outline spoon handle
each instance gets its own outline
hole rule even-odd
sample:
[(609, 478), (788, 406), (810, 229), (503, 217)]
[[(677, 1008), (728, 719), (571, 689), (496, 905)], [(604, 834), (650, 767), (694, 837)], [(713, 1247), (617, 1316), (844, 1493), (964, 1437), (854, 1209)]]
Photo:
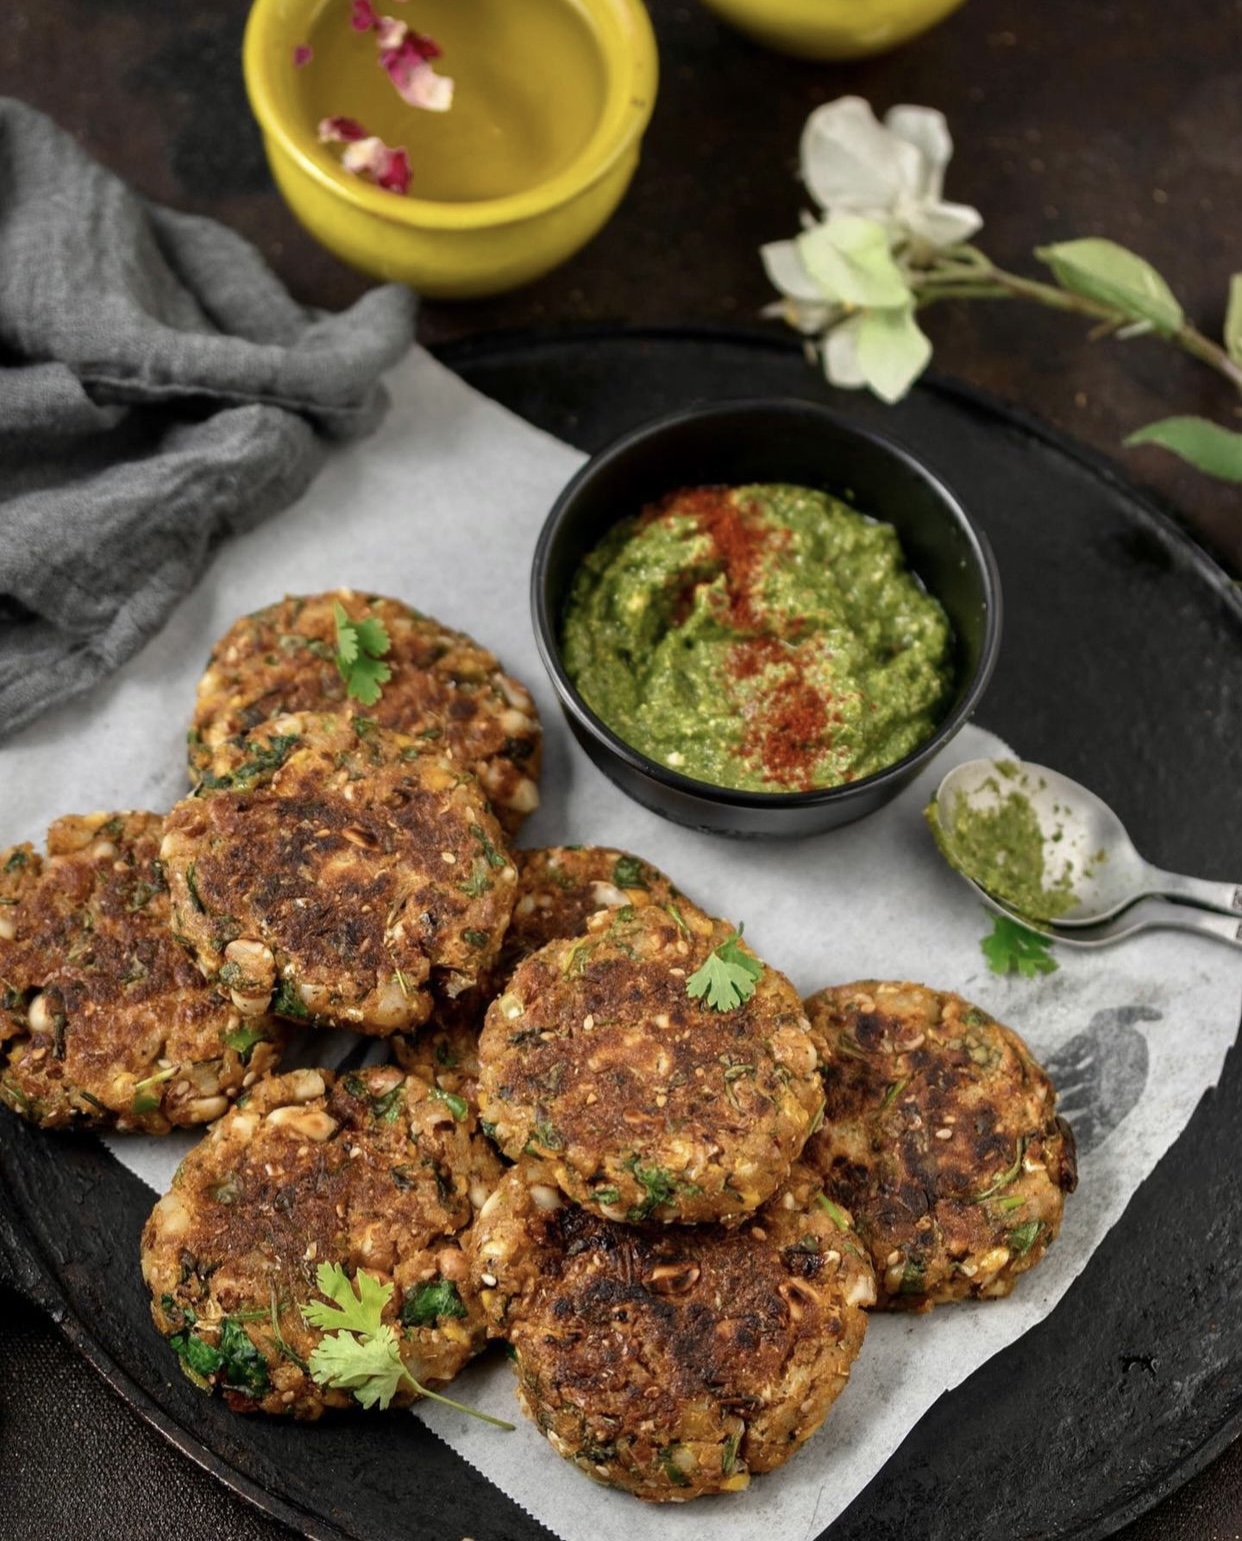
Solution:
[[(1157, 899), (1141, 901), (1129, 914), (1135, 918), (1129, 930), (1118, 927), (1118, 936), (1146, 929), (1175, 929), (1214, 937), (1242, 949), (1242, 913), (1231, 916), (1206, 912), (1189, 904), (1165, 902)], [(1124, 923), (1126, 915), (1118, 918)]]
[(1152, 891), (1183, 904), (1234, 915), (1242, 916), (1242, 885), (1201, 879), (1152, 868), (1148, 876)]

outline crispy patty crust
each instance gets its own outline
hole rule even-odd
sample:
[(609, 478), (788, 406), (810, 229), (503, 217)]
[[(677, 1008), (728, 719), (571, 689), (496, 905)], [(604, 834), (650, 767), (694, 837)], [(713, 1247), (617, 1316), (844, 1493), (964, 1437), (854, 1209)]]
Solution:
[(875, 1289), (871, 1266), (838, 1207), (823, 1204), (819, 1179), (801, 1164), (768, 1204), (738, 1227), (627, 1226), (600, 1217), (562, 1198), (544, 1164), (526, 1160), (510, 1170), (483, 1209), (472, 1239), (472, 1272), (493, 1332), (506, 1338), (514, 1350), (519, 1402), (559, 1453), (597, 1480), (655, 1501), (683, 1501), (703, 1494), (745, 1488), (751, 1475), (778, 1467), (816, 1430), (845, 1383), (861, 1343)]
[(477, 1112), (479, 1067), (478, 1046), (482, 1012), (473, 990), (467, 998), (441, 1003), (430, 1020), (414, 1033), (396, 1033), (390, 1041), (394, 1058), (406, 1070), (418, 1075), (445, 1093), (462, 1098)]
[[(200, 684), (189, 742), (191, 779), (220, 772), (216, 751), (274, 717), (301, 711), (358, 710), (384, 725), (434, 744), (475, 772), (504, 827), (512, 834), (538, 803), (537, 781), (541, 759), (541, 727), (528, 690), (503, 672), (495, 656), (468, 637), (394, 599), (342, 590), (308, 597), (290, 597), (237, 621), (215, 646)], [(372, 617), (384, 623), (391, 645), (383, 660), (393, 672), (374, 706), (354, 707), (336, 664), (335, 605), (339, 604), (353, 622)]]
[(582, 937), (549, 944), (522, 963), (488, 1012), (480, 1043), (480, 1107), (483, 1119), (507, 1156), (544, 1156), (566, 1194), (611, 1219), (735, 1222), (761, 1204), (787, 1176), (818, 1114), (822, 1096), (807, 1022), (794, 987), (772, 967), (758, 965), (751, 997), (723, 1011), (690, 994), (690, 979), (736, 932), (727, 922), (710, 918), (684, 901), (675, 905), (601, 911), (591, 918)]
[(444, 1088), (476, 1100), (479, 1069), (478, 1042), (487, 1009), (521, 961), (551, 941), (581, 936), (590, 917), (602, 909), (676, 901), (682, 897), (660, 871), (626, 852), (603, 848), (579, 846), (520, 850), (512, 853), (517, 872), (516, 901), (497, 961), (477, 987), (438, 1007), (433, 1020), (413, 1034), (395, 1034), (391, 1044), (398, 1063), (435, 1081)]
[[(360, 1270), (393, 1289), (383, 1313), (408, 1374), (424, 1386), (442, 1386), (482, 1346), (486, 1329), (463, 1250), (476, 1214), (499, 1180), (500, 1164), (468, 1112), (460, 1115), (430, 1087), (392, 1066), (335, 1077), (328, 1071), (298, 1070), (263, 1082), (185, 1157), (167, 1194), (155, 1205), (142, 1236), (142, 1267), (157, 1329), (170, 1339), (188, 1373), (208, 1390), (220, 1388), (235, 1409), (314, 1419), (327, 1407), (356, 1406), (352, 1389), (321, 1385), (307, 1366), (327, 1331), (309, 1325), (301, 1308), (323, 1298), (316, 1284), (319, 1265), (338, 1264), (354, 1280)], [(392, 1403), (405, 1406), (419, 1395), (408, 1380), (401, 1380)]]
[(169, 932), (169, 894), (158, 858), (163, 820), (152, 812), (98, 813), (60, 818), (48, 830), (46, 860), (27, 843), (0, 853), (0, 1101), (43, 1127), (104, 1127), (151, 1133), (208, 1122), (224, 1113), (231, 1099), (278, 1064), (285, 1029), (263, 1013), (244, 1018), (227, 995), (207, 984)]
[(221, 774), (219, 786), (179, 802), (168, 816), (162, 852), (169, 876), (174, 926), (207, 977), (226, 987), (237, 1006), (382, 1035), (426, 1021), (436, 996), (452, 996), (472, 987), (494, 960), (513, 904), (516, 876), (497, 824), (473, 776), (411, 739), (362, 719), (330, 714), (297, 714), (270, 722), (233, 750), (232, 769)]
[(1018, 1276), (1039, 1261), (1060, 1228), (1065, 1196), (1077, 1185), (1073, 1131), (1055, 1112), (1055, 1088), (1017, 1035), (959, 996), (912, 983), (863, 981), (825, 990), (806, 1002), (814, 1033), (820, 1042), (826, 1100), (823, 1125), (809, 1142), (804, 1156), (822, 1176), (827, 1192), (849, 1209), (874, 1261), (882, 1307), (919, 1310), (967, 1297), (996, 1298), (1010, 1293)]
[(581, 936), (590, 917), (601, 909), (678, 902), (683, 897), (669, 879), (654, 866), (625, 851), (591, 846), (573, 846), (523, 850), (513, 853), (518, 872), (517, 896), (497, 970), (498, 979), (507, 979), (521, 961), (552, 941)]

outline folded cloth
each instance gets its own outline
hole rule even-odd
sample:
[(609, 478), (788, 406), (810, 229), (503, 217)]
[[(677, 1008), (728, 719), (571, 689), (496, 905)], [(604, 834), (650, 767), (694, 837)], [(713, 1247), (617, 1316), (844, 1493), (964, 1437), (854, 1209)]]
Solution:
[(414, 295), (396, 284), (376, 288), (339, 316), (296, 305), (250, 244), (217, 223), (150, 204), (90, 158), (46, 117), (18, 101), (0, 98), (0, 737), (100, 680), (155, 633), (194, 583), (222, 537), (250, 527), (296, 498), (317, 471), (329, 440), (361, 436), (376, 426), (388, 402), (378, 377), (409, 348), (413, 335)]

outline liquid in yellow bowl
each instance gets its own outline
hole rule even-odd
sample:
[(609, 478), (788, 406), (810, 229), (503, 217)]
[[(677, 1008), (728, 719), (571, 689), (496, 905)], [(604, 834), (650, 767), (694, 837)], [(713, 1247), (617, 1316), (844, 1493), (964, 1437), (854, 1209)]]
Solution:
[[(498, 292), (535, 278), (572, 254), (602, 226), (618, 204), (638, 162), (639, 143), (654, 103), (657, 63), (651, 26), (640, 0), (415, 0), (400, 17), (443, 49), (433, 68), (456, 83), (451, 110), (434, 114), (405, 104), (379, 65), (374, 34), (352, 30), (348, 0), (254, 0), (243, 48), (246, 84), (276, 182), (297, 218), (330, 250), (373, 277), (403, 281), (432, 297), (467, 297)], [(412, 172), (408, 196), (385, 191), (343, 170), (338, 147), (317, 143), (317, 123), (334, 115), (352, 118), (389, 145), (405, 147)], [(309, 44), (310, 59), (297, 67), (293, 51)]]

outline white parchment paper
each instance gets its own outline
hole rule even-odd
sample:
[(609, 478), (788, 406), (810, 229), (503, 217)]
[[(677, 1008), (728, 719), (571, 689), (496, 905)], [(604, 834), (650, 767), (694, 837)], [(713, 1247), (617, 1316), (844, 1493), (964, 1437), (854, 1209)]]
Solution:
[[(1201, 938), (1161, 933), (1094, 954), (1061, 950), (1059, 972), (1030, 981), (989, 974), (978, 944), (989, 923), (967, 888), (940, 863), (920, 813), (939, 777), (956, 761), (1000, 750), (997, 739), (971, 728), (888, 810), (846, 830), (799, 842), (733, 842), (682, 830), (634, 806), (590, 765), (565, 729), (538, 661), (528, 614), (528, 573), (535, 539), (550, 503), (582, 457), (472, 391), (418, 350), (390, 376), (394, 407), (377, 437), (339, 451), (306, 496), (291, 510), (223, 548), (208, 575), (157, 640), (94, 695), (41, 720), (0, 752), (0, 845), (41, 836), (60, 813), (142, 807), (163, 810), (184, 793), (184, 734), (198, 675), (213, 641), (238, 615), (284, 595), (344, 585), (397, 595), (479, 638), (534, 690), (548, 734), (542, 808), (522, 833), (524, 845), (584, 842), (624, 846), (657, 863), (706, 909), (746, 924), (747, 941), (804, 992), (862, 977), (907, 978), (967, 995), (1018, 1030), (1053, 1073), (1080, 1141), (1081, 1181), (1057, 1244), (1008, 1301), (940, 1308), (927, 1317), (874, 1317), (851, 1382), (820, 1431), (788, 1466), (736, 1496), (656, 1509), (592, 1484), (558, 1458), (525, 1420), (511, 1436), (430, 1404), (418, 1414), (476, 1468), (566, 1541), (626, 1541), (648, 1532), (677, 1541), (745, 1541), (761, 1532), (777, 1541), (814, 1536), (847, 1505), (939, 1395), (1050, 1312), (1217, 1077), (1242, 1004), (1242, 956)], [(461, 1376), (454, 1394), (502, 1417), (515, 1415), (511, 1370), (498, 1356), (488, 1356)], [(117, 1157), (162, 1192), (189, 1140), (111, 1139)]]

